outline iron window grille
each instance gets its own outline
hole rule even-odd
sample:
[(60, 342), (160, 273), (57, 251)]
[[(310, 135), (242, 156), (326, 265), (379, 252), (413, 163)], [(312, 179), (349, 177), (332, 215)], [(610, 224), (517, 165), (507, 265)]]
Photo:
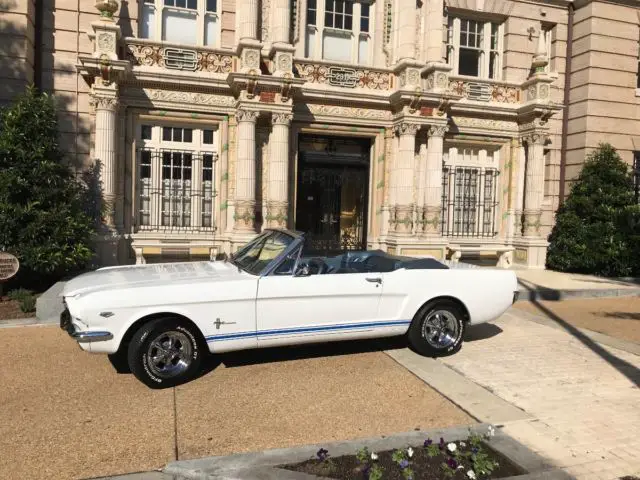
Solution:
[(214, 199), (217, 195), (214, 182), (214, 171), (217, 154), (212, 152), (199, 152), (168, 149), (153, 149), (143, 148), (138, 150), (136, 221), (138, 230), (157, 231), (215, 231), (215, 224), (213, 212)]
[(493, 237), (497, 235), (496, 219), (498, 203), (497, 198), (498, 170), (494, 168), (466, 167), (452, 167), (444, 165), (443, 172), (442, 217), (441, 221), (442, 235), (449, 237), (469, 237), (473, 238), (482, 237)]

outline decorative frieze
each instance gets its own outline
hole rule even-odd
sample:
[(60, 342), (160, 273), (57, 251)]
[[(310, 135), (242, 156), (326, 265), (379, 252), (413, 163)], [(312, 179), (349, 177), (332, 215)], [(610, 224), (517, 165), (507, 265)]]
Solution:
[[(149, 98), (150, 100), (189, 105), (210, 106), (233, 107), (237, 101), (231, 96), (199, 93), (158, 89), (143, 88), (141, 91), (144, 97)], [(130, 94), (131, 90), (126, 92)]]
[(390, 120), (392, 116), (391, 112), (386, 110), (360, 108), (334, 105), (326, 105), (310, 104), (306, 106), (309, 112), (314, 115), (322, 115), (343, 117), (363, 119), (384, 120)]
[(363, 88), (375, 90), (390, 90), (392, 74), (388, 71), (368, 69), (353, 68), (318, 64), (296, 63), (294, 65), (299, 76), (307, 82), (337, 86), (348, 88)]
[(126, 45), (127, 51), (127, 58), (132, 62), (134, 66), (146, 66), (171, 69), (198, 71), (213, 73), (230, 73), (233, 68), (233, 56), (228, 54), (219, 53), (207, 51), (200, 51), (193, 49), (178, 49), (156, 45), (130, 43)]
[(518, 127), (517, 123), (503, 120), (498, 120), (486, 118), (468, 117), (452, 117), (452, 123), (458, 127), (478, 128), (492, 130), (508, 131), (513, 132), (517, 131)]

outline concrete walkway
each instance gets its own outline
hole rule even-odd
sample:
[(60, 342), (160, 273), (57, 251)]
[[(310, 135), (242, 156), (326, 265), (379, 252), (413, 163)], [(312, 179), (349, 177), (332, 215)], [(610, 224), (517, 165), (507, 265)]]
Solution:
[(437, 360), (422, 358), (407, 350), (390, 351), (390, 355), (481, 421), (499, 423), (503, 431), (579, 480), (611, 480), (640, 473), (640, 357), (626, 351), (597, 343), (577, 329), (570, 327), (554, 328), (529, 319), (513, 308), (494, 324), (499, 330), (489, 337), (478, 336), (475, 341), (465, 342), (462, 350), (455, 355)]

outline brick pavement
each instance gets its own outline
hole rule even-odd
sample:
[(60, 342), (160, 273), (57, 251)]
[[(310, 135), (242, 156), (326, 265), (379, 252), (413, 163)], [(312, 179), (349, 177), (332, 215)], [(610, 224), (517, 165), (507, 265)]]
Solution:
[(443, 363), (507, 401), (529, 413), (534, 419), (505, 423), (504, 431), (580, 480), (607, 480), (638, 473), (640, 467), (640, 357), (623, 351), (590, 342), (591, 348), (564, 330), (549, 327), (520, 318), (517, 310), (513, 309), (494, 323), (504, 331), (488, 339), (465, 342), (462, 350), (455, 355), (441, 359)]

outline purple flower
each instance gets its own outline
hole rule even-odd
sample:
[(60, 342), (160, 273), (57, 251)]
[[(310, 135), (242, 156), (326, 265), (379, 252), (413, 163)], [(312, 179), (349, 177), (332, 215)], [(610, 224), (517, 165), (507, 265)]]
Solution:
[(405, 459), (403, 459), (399, 464), (400, 468), (404, 469), (408, 467), (409, 466), (409, 462)]
[(455, 459), (452, 458), (448, 458), (447, 460), (447, 464), (450, 468), (455, 469), (456, 469), (458, 465)]
[(479, 450), (477, 447), (472, 447), (472, 452), (473, 454), (477, 454)]
[(430, 446), (433, 442), (429, 437), (424, 443), (424, 447), (426, 447)]
[(320, 449), (319, 449), (316, 455), (317, 455), (317, 458), (321, 461), (325, 461), (328, 456), (328, 452), (326, 449), (322, 448)]

